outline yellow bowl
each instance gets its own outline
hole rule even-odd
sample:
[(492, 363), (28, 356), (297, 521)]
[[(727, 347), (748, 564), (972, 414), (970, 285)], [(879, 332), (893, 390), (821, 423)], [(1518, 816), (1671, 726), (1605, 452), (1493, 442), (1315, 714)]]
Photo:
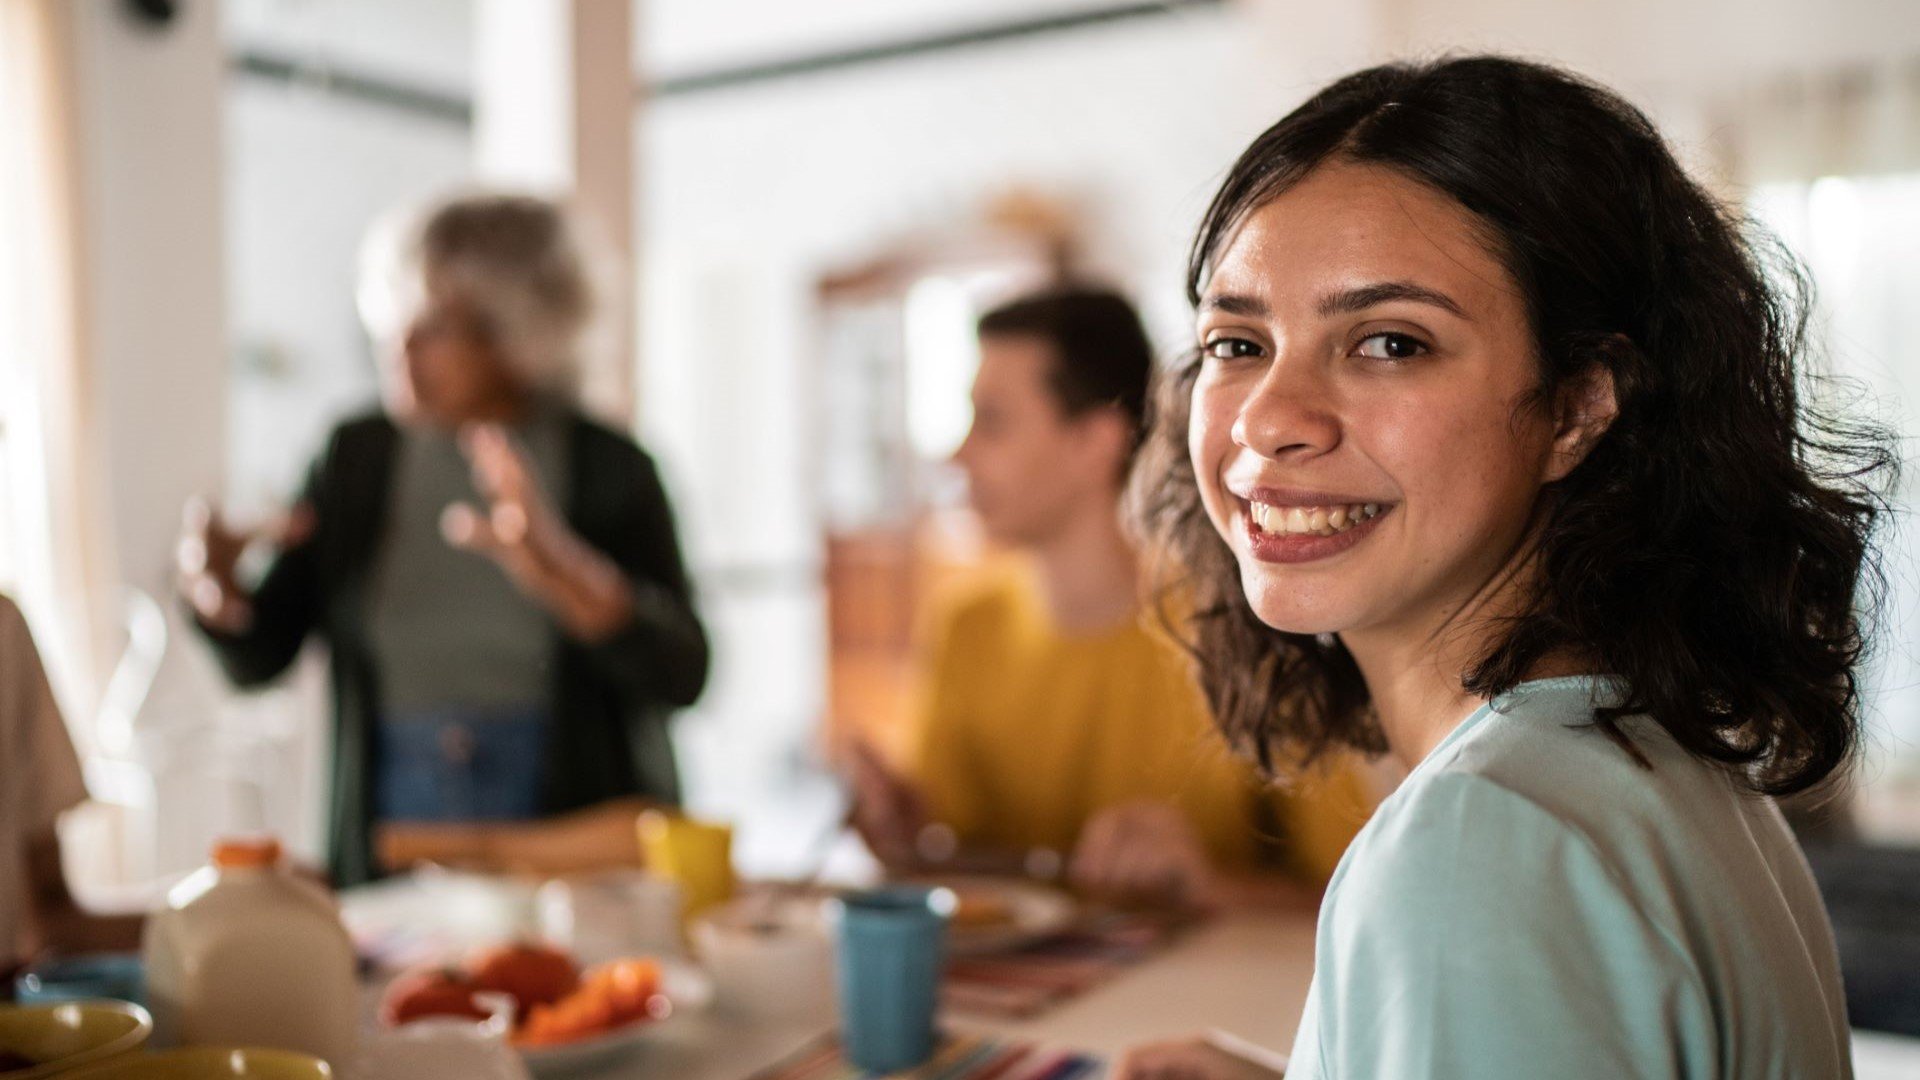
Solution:
[(334, 1072), (325, 1061), (297, 1053), (264, 1049), (231, 1049), (203, 1047), (143, 1055), (128, 1056), (62, 1076), (60, 1080), (332, 1080)]
[(135, 1051), (145, 1043), (152, 1030), (152, 1019), (142, 1007), (123, 1002), (100, 1000), (28, 1006), (0, 1006), (0, 1051), (28, 1058), (37, 1063), (29, 1068), (0, 1072), (4, 1080), (38, 1080)]

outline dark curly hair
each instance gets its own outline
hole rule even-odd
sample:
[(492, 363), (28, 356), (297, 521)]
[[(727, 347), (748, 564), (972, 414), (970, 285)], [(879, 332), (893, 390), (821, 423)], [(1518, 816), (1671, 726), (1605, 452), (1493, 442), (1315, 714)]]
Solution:
[[(1687, 177), (1645, 115), (1608, 90), (1549, 66), (1490, 55), (1364, 69), (1331, 84), (1259, 136), (1234, 164), (1202, 220), (1189, 258), (1188, 294), (1195, 304), (1218, 249), (1248, 215), (1325, 163), (1340, 160), (1386, 167), (1442, 193), (1475, 215), (1524, 296), (1538, 356), (1538, 402), (1596, 363), (1611, 371), (1620, 412), (1582, 464), (1540, 496), (1535, 593), (1462, 678), (1468, 692), (1490, 697), (1516, 686), (1543, 658), (1571, 652), (1626, 680), (1629, 696), (1596, 720), (1632, 753), (1618, 720), (1648, 714), (1693, 754), (1724, 765), (1755, 791), (1784, 795), (1814, 786), (1851, 760), (1859, 725), (1855, 672), (1882, 584), (1870, 541), (1897, 463), (1883, 429), (1821, 407), (1807, 360), (1808, 280), (1773, 242), (1750, 238), (1741, 221)], [(1164, 382), (1149, 443), (1134, 477), (1135, 510), (1185, 614), (1174, 620), (1223, 733), (1269, 772), (1310, 765), (1339, 746), (1378, 755), (1386, 749), (1358, 668), (1338, 639), (1278, 631), (1261, 622), (1244, 598), (1233, 556), (1204, 512), (1186, 442), (1198, 352)]]

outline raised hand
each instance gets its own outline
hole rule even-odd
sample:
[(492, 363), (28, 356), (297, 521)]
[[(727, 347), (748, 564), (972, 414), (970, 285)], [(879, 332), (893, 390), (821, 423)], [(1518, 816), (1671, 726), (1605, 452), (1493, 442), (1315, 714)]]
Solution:
[(460, 441), (470, 465), (475, 488), (485, 503), (482, 507), (459, 502), (448, 506), (441, 516), (441, 532), (452, 546), (492, 557), (522, 589), (536, 595), (547, 583), (548, 571), (544, 564), (557, 523), (550, 504), (529, 461), (505, 430), (495, 424), (473, 424), (462, 431)]
[(247, 530), (232, 527), (209, 498), (197, 496), (187, 501), (175, 555), (178, 588), (199, 619), (210, 628), (230, 633), (242, 632), (251, 625), (253, 614), (250, 596), (237, 579), (237, 567), (250, 544), (264, 540), (285, 548), (305, 541), (314, 529), (314, 514), (304, 503), (260, 528)]
[(440, 521), (443, 537), (454, 547), (484, 555), (497, 563), (521, 591), (548, 609), (574, 637), (591, 642), (619, 630), (633, 615), (632, 587), (619, 567), (576, 535), (553, 506), (530, 462), (505, 429), (495, 423), (472, 424), (461, 432), (461, 445), (469, 460), (475, 487), (485, 506), (456, 503), (445, 508)]

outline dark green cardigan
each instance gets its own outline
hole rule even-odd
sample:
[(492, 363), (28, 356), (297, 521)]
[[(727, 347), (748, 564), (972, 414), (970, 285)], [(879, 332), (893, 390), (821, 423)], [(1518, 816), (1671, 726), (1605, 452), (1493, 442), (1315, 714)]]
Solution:
[[(558, 813), (615, 797), (638, 795), (678, 805), (681, 790), (666, 723), (673, 708), (693, 703), (705, 684), (709, 663), (708, 642), (694, 607), (668, 504), (652, 461), (630, 440), (575, 413), (568, 418), (568, 484), (552, 496), (575, 532), (622, 567), (636, 591), (633, 622), (607, 640), (587, 646), (553, 631), (551, 736), (542, 797), (545, 812)], [(247, 632), (227, 635), (202, 626), (228, 676), (242, 688), (264, 685), (289, 667), (309, 634), (317, 633), (329, 646), (334, 707), (334, 750), (329, 818), (329, 868), (336, 885), (356, 884), (376, 876), (371, 837), (376, 718), (380, 715), (379, 668), (370, 648), (366, 615), (367, 577), (378, 551), (388, 504), (398, 431), (384, 415), (352, 419), (335, 429), (309, 477), (302, 499), (314, 511), (315, 529), (306, 540), (279, 553), (254, 595), (254, 618)]]

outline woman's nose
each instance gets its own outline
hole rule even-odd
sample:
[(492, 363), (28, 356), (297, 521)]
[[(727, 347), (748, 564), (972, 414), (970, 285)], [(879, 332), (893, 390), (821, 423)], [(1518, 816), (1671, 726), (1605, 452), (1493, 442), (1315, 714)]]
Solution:
[(1281, 356), (1271, 364), (1243, 401), (1231, 431), (1236, 443), (1265, 457), (1314, 456), (1331, 450), (1340, 441), (1341, 427), (1324, 371), (1312, 358)]

